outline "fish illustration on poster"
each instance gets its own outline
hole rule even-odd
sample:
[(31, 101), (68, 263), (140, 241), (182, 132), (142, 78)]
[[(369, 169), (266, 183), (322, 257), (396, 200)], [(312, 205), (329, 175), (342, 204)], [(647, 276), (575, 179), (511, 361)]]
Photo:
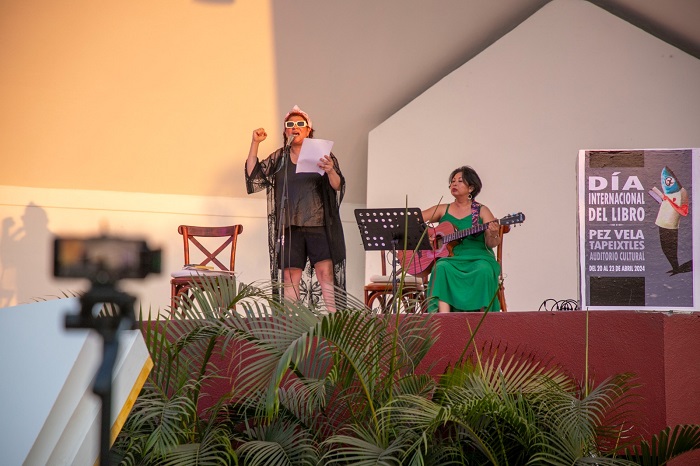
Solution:
[(580, 298), (583, 309), (604, 309), (694, 310), (698, 308), (695, 297), (699, 295), (698, 273), (693, 266), (700, 244), (693, 244), (693, 231), (698, 228), (699, 215), (693, 201), (695, 195), (694, 188), (700, 178), (700, 149), (644, 149), (640, 150), (583, 150), (579, 152), (579, 234)]
[(687, 191), (681, 184), (673, 172), (667, 165), (661, 171), (661, 182), (663, 193), (655, 186), (648, 192), (660, 205), (655, 223), (658, 227), (660, 244), (662, 250), (672, 268), (667, 272), (673, 275), (679, 273), (692, 271), (692, 260), (679, 265), (678, 258), (678, 233), (681, 217), (688, 217), (688, 196)]

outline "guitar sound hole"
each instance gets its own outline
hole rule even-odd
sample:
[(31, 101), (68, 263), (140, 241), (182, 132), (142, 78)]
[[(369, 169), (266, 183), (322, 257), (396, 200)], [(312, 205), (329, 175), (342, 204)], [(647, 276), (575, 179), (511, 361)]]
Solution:
[(442, 236), (438, 236), (435, 240), (435, 249), (438, 250), (442, 248), (443, 246), (443, 241)]

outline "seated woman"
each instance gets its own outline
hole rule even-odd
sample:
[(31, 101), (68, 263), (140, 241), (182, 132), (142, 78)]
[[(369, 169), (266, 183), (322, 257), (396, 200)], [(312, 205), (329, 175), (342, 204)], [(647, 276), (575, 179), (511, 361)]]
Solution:
[[(466, 165), (454, 170), (449, 177), (451, 195), (456, 199), (451, 203), (437, 205), (422, 211), (424, 222), (448, 222), (460, 231), (472, 228), (478, 224), (489, 224), (484, 231), (466, 237), (453, 246), (451, 257), (438, 258), (431, 274), (427, 290), (428, 302), (428, 312), (477, 311), (489, 305), (497, 291), (499, 284), (500, 266), (496, 259), (492, 248), (500, 244), (499, 225), (489, 208), (475, 201), (482, 187), (481, 181), (474, 169)], [(499, 299), (494, 299), (490, 311), (499, 311), (500, 307)]]

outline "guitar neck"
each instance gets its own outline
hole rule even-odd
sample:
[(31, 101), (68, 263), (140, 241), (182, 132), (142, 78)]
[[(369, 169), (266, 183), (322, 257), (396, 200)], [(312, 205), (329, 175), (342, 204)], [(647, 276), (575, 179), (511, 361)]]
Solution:
[(442, 238), (444, 243), (450, 243), (453, 241), (459, 240), (471, 235), (479, 233), (486, 230), (488, 228), (488, 224), (495, 221), (499, 221), (496, 219), (489, 222), (475, 226), (471, 228), (454, 232), (454, 233), (446, 235)]

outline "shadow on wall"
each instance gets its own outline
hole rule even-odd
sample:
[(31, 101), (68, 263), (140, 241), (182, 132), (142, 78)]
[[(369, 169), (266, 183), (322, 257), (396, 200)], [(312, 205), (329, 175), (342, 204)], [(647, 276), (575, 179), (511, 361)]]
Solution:
[(45, 290), (51, 288), (50, 265), (50, 241), (53, 235), (48, 228), (48, 215), (44, 209), (31, 202), (26, 207), (18, 225), (14, 217), (7, 217), (2, 220), (2, 230), (0, 238), (0, 308), (30, 302), (35, 296), (36, 290)]

